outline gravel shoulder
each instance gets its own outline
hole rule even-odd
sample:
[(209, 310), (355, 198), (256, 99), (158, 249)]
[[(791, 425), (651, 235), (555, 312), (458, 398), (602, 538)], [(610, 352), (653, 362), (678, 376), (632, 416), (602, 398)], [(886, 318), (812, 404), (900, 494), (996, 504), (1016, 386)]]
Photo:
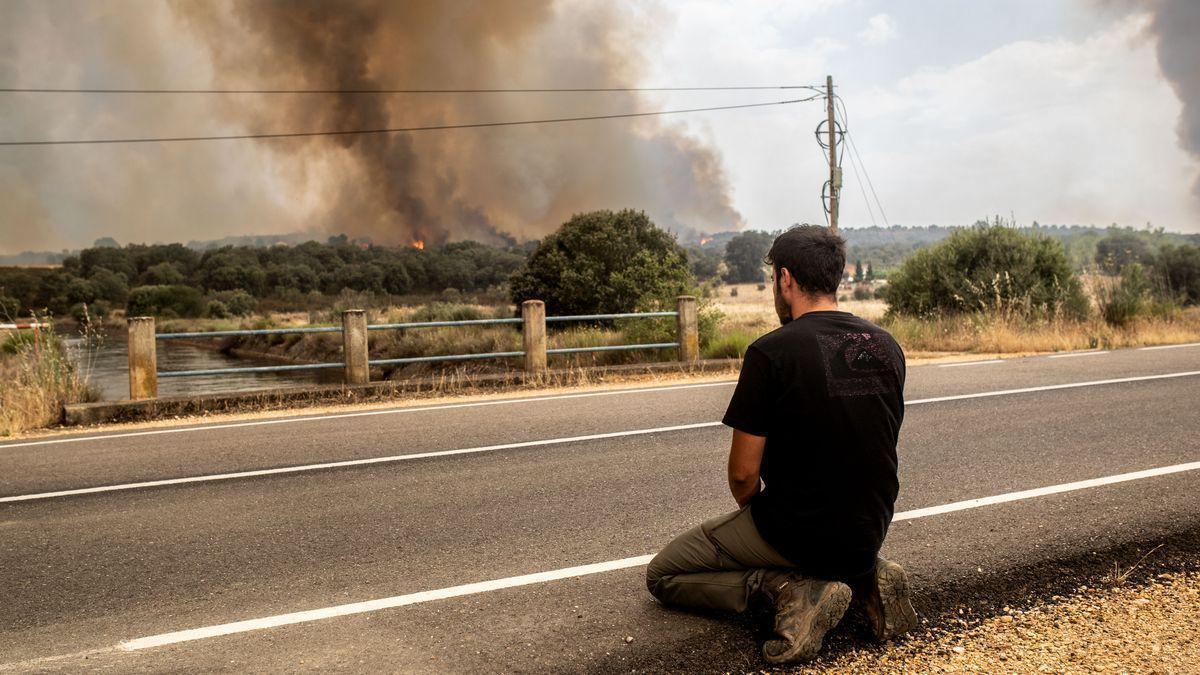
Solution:
[(1116, 568), (1093, 586), (1081, 585), (1070, 596), (1058, 596), (1022, 609), (1007, 608), (1000, 614), (972, 624), (964, 619), (959, 627), (922, 628), (901, 642), (886, 647), (853, 650), (822, 659), (794, 672), (887, 673), (962, 672), (1011, 673), (1051, 672), (1056, 673), (1200, 673), (1200, 571), (1167, 572), (1149, 576), (1138, 584), (1127, 583), (1128, 571)]

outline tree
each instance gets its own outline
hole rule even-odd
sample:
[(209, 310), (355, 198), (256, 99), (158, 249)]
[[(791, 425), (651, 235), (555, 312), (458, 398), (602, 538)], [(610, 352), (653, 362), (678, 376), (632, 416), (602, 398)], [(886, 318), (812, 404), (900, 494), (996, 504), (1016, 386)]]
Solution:
[(1148, 260), (1149, 254), (1149, 246), (1144, 239), (1133, 233), (1120, 232), (1106, 237), (1096, 242), (1095, 262), (1105, 271), (1111, 273), (1118, 273), (1127, 265)]
[(1071, 316), (1084, 316), (1089, 308), (1080, 283), (1073, 273), (1061, 242), (1039, 235), (1023, 234), (1012, 228), (998, 225), (987, 225), (959, 231), (935, 246), (919, 250), (905, 261), (889, 278), (886, 295), (892, 311), (908, 315), (947, 314), (1005, 309), (1021, 310), (1034, 313), (1062, 312)]
[(148, 267), (141, 275), (140, 280), (143, 285), (174, 285), (183, 284), (187, 279), (176, 263), (168, 262), (161, 262)]
[(122, 275), (104, 268), (97, 268), (88, 279), (95, 288), (97, 299), (107, 300), (117, 305), (123, 305), (126, 301), (128, 293), (128, 284), (126, 278)]
[(855, 260), (854, 282), (858, 283), (863, 281), (864, 277), (864, 271), (861, 259)]
[(616, 313), (673, 306), (675, 297), (690, 287), (692, 282), (685, 253), (670, 235), (655, 226), (643, 212), (624, 210), (617, 212), (605, 210), (576, 215), (542, 241), (527, 262), (510, 280), (511, 297), (517, 305), (528, 299), (540, 299), (546, 303), (548, 314)]
[(865, 277), (867, 281), (874, 281), (875, 275), (872, 263), (868, 260)]
[(751, 230), (736, 235), (727, 243), (725, 253), (725, 260), (728, 267), (727, 280), (734, 283), (743, 283), (747, 282), (758, 283), (763, 280), (764, 259), (772, 244), (774, 239), (769, 233)]
[(717, 276), (721, 269), (722, 257), (714, 251), (698, 247), (692, 247), (687, 250), (691, 271), (694, 277), (701, 281), (706, 281)]

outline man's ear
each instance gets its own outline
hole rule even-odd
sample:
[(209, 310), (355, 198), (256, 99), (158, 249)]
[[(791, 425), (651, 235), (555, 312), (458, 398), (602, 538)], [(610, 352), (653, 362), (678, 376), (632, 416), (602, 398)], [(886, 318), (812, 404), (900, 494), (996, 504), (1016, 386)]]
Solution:
[(780, 267), (778, 272), (780, 285), (781, 290), (791, 288), (794, 283), (794, 280), (789, 270), (785, 267)]

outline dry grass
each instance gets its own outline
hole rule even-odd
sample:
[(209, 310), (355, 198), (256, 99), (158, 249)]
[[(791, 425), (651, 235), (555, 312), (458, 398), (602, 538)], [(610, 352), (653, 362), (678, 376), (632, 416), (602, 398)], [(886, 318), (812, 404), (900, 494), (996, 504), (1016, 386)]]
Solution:
[[(1062, 319), (1031, 320), (1017, 313), (978, 314), (939, 318), (921, 318), (886, 316), (887, 305), (883, 300), (849, 301), (839, 303), (841, 308), (881, 325), (892, 333), (905, 350), (911, 354), (944, 353), (981, 353), (992, 354), (1067, 351), (1098, 348), (1109, 349), (1200, 341), (1200, 308), (1140, 318), (1123, 327), (1111, 327), (1098, 318), (1082, 321)], [(769, 285), (759, 291), (754, 284), (740, 284), (722, 289), (716, 305), (727, 316), (714, 343), (726, 352), (747, 339), (751, 340), (778, 326)], [(731, 287), (739, 290), (736, 297), (730, 297)]]
[(48, 426), (60, 421), (64, 404), (95, 400), (98, 395), (87, 385), (86, 368), (87, 359), (79, 358), (52, 329), (36, 331), (7, 333), (0, 344), (0, 436), (9, 436), (26, 430)]
[(880, 324), (891, 332), (905, 349), (912, 352), (953, 352), (998, 353), (1045, 352), (1093, 349), (1109, 349), (1200, 341), (1200, 309), (1194, 308), (1174, 316), (1142, 318), (1123, 327), (1112, 327), (1097, 319), (1075, 321), (1060, 319), (1038, 321), (1020, 318), (981, 314), (941, 318), (920, 319), (908, 317), (887, 317)]
[(949, 672), (954, 673), (1196, 673), (1200, 652), (1200, 573), (1181, 572), (1160, 574), (1142, 584), (1093, 587), (1081, 586), (1069, 597), (1054, 596), (1050, 602), (1039, 603), (1026, 610), (1007, 608), (1004, 614), (986, 619), (976, 625), (955, 629), (915, 631), (900, 642), (881, 647), (865, 647), (835, 656), (828, 656), (789, 672), (888, 674)]

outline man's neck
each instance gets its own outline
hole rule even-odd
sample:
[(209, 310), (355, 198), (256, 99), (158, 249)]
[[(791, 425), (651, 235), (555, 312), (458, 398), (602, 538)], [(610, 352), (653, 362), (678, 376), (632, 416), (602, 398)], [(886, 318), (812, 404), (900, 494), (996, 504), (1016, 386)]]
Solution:
[(801, 295), (791, 303), (791, 314), (793, 319), (799, 318), (805, 314), (818, 311), (838, 311), (839, 308), (836, 296), (805, 296)]

